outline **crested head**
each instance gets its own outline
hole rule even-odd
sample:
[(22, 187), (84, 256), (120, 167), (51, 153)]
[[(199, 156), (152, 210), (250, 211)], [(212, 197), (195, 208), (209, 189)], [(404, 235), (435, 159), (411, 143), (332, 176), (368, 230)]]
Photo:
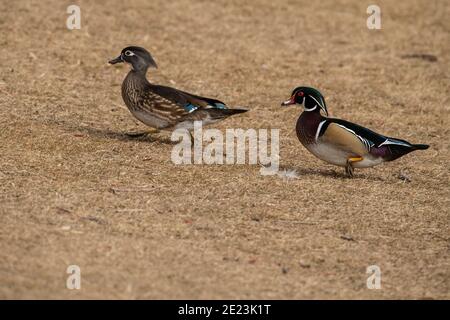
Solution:
[(123, 62), (131, 64), (132, 69), (136, 71), (145, 73), (149, 67), (157, 68), (156, 63), (149, 52), (144, 48), (136, 46), (130, 46), (122, 49), (121, 53), (118, 57), (114, 59), (109, 61), (110, 64), (122, 63)]
[(287, 106), (297, 104), (303, 106), (305, 111), (313, 112), (320, 112), (321, 109), (327, 116), (328, 113), (324, 97), (317, 89), (310, 87), (301, 86), (294, 89), (289, 100), (283, 102), (281, 106)]

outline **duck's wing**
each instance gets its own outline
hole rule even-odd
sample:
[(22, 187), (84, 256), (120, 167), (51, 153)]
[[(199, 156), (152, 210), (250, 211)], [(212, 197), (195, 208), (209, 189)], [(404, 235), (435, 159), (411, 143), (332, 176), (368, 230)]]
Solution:
[(216, 99), (208, 98), (196, 95), (179, 90), (183, 95), (185, 95), (190, 102), (195, 104), (202, 108), (209, 108), (226, 109), (228, 108), (226, 104)]
[(319, 126), (316, 136), (316, 138), (341, 146), (341, 147), (360, 155), (367, 153), (374, 147), (378, 148), (384, 145), (400, 146), (409, 148), (414, 146), (409, 143), (409, 142), (399, 139), (387, 137), (377, 133), (369, 129), (348, 121), (332, 118), (326, 118)]
[(169, 104), (174, 107), (184, 110), (186, 114), (187, 114), (199, 109), (215, 108), (222, 109), (227, 109), (226, 104), (218, 100), (203, 97), (195, 95), (173, 88), (164, 86), (155, 85), (151, 87), (151, 91), (155, 94), (159, 96), (163, 99), (165, 103)]
[(332, 144), (339, 148), (355, 154), (356, 155), (362, 156), (370, 152), (371, 148), (381, 143), (387, 139), (383, 136), (378, 134), (368, 129), (353, 123), (344, 120), (331, 118), (328, 118), (323, 121), (320, 124), (316, 134), (316, 139), (320, 139), (323, 142)]

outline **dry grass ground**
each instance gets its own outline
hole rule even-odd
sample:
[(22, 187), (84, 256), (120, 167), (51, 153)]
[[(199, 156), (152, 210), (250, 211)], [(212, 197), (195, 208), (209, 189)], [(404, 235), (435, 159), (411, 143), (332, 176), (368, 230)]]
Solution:
[[(371, 31), (366, 28), (366, 7), (373, 2), (349, 1), (161, 1), (77, 1), (82, 11), (82, 29), (71, 31), (65, 28), (67, 1), (21, 1), (0, 1), (0, 298), (369, 298), (450, 298), (449, 187), (449, 95), (450, 5), (445, 1), (376, 1), (382, 10), (382, 31)], [(168, 135), (161, 135), (156, 141), (127, 139), (123, 133), (145, 128), (129, 114), (120, 97), (120, 85), (128, 70), (127, 66), (109, 66), (105, 63), (128, 44), (142, 45), (152, 52), (160, 68), (147, 74), (152, 81), (224, 100), (231, 106), (247, 106), (251, 111), (221, 123), (217, 128), (280, 128), (281, 166), (297, 170), (300, 178), (289, 180), (259, 175), (259, 166), (176, 166), (170, 161), (171, 145), (164, 142)], [(413, 142), (432, 144), (430, 149), (373, 169), (357, 170), (353, 181), (342, 177), (342, 170), (318, 161), (300, 145), (293, 130), (300, 109), (278, 107), (296, 85), (316, 86), (324, 93), (331, 114)], [(82, 267), (82, 290), (66, 290), (66, 267), (72, 263)], [(366, 289), (366, 266), (378, 264), (382, 272), (382, 290)], [(413, 54), (433, 54), (438, 61), (404, 57)], [(410, 182), (399, 179), (400, 174), (408, 176)]]

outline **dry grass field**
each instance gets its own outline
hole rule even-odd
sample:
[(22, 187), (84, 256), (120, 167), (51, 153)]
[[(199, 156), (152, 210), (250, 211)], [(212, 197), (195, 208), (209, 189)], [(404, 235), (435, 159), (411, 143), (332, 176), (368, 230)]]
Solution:
[[(66, 29), (68, 1), (44, 0), (0, 1), (0, 298), (79, 299), (176, 299), (180, 298), (315, 299), (395, 299), (450, 299), (450, 168), (449, 164), (450, 58), (450, 3), (441, 0), (377, 1), (382, 11), (382, 30), (368, 30), (366, 25), (368, 1), (300, 1), (289, 0), (221, 1), (191, 0), (75, 1), (81, 7), (81, 30)], [(281, 167), (298, 171), (297, 180), (260, 175), (258, 165), (176, 165), (171, 162), (170, 132), (134, 141), (124, 133), (146, 128), (131, 116), (121, 99), (120, 86), (129, 66), (106, 64), (128, 45), (141, 45), (151, 52), (160, 68), (148, 71), (150, 81), (217, 98), (232, 106), (246, 106), (250, 111), (217, 124), (215, 128), (279, 128)], [(323, 163), (307, 152), (298, 141), (294, 129), (301, 108), (280, 108), (280, 102), (288, 98), (293, 88), (300, 85), (316, 86), (324, 95), (331, 115), (359, 123), (381, 133), (432, 146), (376, 168), (355, 170), (355, 179), (344, 178), (343, 169)], [(378, 264), (382, 273), (382, 289), (370, 291), (366, 286), (366, 267)], [(73, 264), (81, 267), (81, 290), (66, 289), (66, 268)]]

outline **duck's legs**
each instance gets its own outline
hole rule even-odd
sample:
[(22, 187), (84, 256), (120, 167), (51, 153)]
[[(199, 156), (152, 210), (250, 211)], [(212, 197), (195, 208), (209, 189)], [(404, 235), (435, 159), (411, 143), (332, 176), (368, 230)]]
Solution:
[(127, 133), (125, 134), (129, 137), (135, 138), (138, 138), (160, 132), (160, 130), (154, 128), (150, 128), (149, 130), (142, 132), (137, 132)]
[(346, 173), (349, 178), (353, 177), (353, 170), (354, 172), (353, 164), (354, 162), (358, 162), (363, 160), (363, 157), (350, 157), (349, 159), (348, 157), (347, 164), (345, 170)]

